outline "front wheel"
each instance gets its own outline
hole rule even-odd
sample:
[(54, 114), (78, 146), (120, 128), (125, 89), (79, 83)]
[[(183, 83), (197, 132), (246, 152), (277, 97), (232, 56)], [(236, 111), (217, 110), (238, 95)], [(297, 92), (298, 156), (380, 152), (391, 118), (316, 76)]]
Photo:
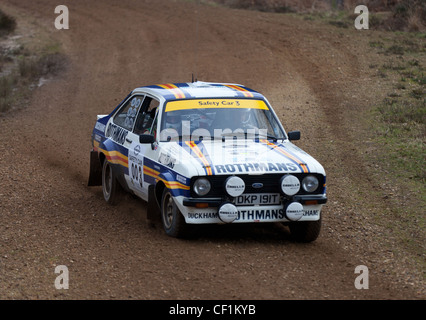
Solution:
[(164, 229), (166, 234), (172, 237), (183, 238), (189, 236), (189, 226), (187, 225), (183, 216), (176, 204), (170, 191), (166, 187), (163, 192), (161, 204), (161, 216)]
[(315, 241), (318, 237), (320, 233), (321, 227), (321, 219), (317, 221), (311, 221), (293, 222), (289, 224), (291, 235), (294, 240), (298, 242), (306, 242), (304, 243)]
[(106, 202), (112, 205), (117, 204), (121, 195), (121, 187), (119, 183), (114, 175), (111, 164), (105, 159), (102, 169), (102, 185), (103, 195)]

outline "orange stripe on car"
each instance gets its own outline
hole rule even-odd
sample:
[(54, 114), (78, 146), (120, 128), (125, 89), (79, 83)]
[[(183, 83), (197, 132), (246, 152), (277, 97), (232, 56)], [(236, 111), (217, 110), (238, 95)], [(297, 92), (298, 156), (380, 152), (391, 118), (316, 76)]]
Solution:
[(291, 160), (292, 160), (298, 164), (304, 173), (308, 173), (309, 171), (309, 170), (306, 164), (304, 163), (299, 159), (286, 151), (275, 144), (266, 140), (261, 140), (261, 142), (266, 144), (271, 147), (275, 150), (279, 152), (284, 155)]
[(249, 91), (244, 88), (241, 87), (236, 85), (225, 85), (228, 87), (235, 90), (242, 92), (245, 97), (254, 97), (254, 95)]
[(128, 168), (128, 157), (119, 152), (114, 150), (112, 151), (108, 151), (98, 147), (98, 151), (104, 153), (108, 161), (112, 163), (113, 164), (119, 164), (123, 166)]
[(207, 175), (211, 175), (213, 174), (212, 170), (211, 165), (204, 155), (198, 147), (193, 141), (187, 141), (185, 142), (198, 157), (202, 162), (206, 171)]
[(186, 98), (184, 92), (175, 85), (173, 84), (161, 84), (157, 86), (170, 90), (173, 95), (178, 99)]
[(144, 167), (144, 175), (146, 175), (150, 176), (154, 178), (158, 181), (162, 181), (166, 186), (169, 189), (181, 189), (188, 190), (191, 188), (190, 187), (181, 183), (177, 181), (168, 181), (164, 179), (159, 177), (159, 171), (157, 171), (149, 167), (145, 166)]

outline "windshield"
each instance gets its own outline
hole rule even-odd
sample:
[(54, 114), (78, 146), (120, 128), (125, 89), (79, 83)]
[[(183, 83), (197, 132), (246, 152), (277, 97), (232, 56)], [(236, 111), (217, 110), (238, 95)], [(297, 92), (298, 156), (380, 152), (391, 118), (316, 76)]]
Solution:
[(269, 108), (264, 101), (251, 99), (195, 99), (191, 100), (181, 100), (168, 102), (163, 112), (160, 136), (161, 141), (191, 140), (196, 141), (206, 139), (225, 139), (234, 137), (248, 139), (285, 139), (285, 135), (272, 111)]

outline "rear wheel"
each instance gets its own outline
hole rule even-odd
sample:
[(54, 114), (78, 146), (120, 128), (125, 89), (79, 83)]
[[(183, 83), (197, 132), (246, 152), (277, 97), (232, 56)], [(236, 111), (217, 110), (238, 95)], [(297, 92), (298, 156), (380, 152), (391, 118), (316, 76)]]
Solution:
[(187, 237), (189, 234), (189, 226), (187, 225), (183, 216), (176, 204), (170, 191), (166, 187), (163, 192), (161, 204), (161, 216), (164, 229), (167, 235), (174, 237), (181, 238)]
[(321, 227), (321, 219), (317, 221), (311, 221), (293, 222), (289, 224), (291, 235), (294, 240), (298, 242), (306, 242), (304, 243), (315, 241), (318, 237), (320, 233)]
[(106, 159), (103, 164), (102, 171), (102, 185), (103, 195), (106, 202), (112, 205), (117, 204), (122, 193), (121, 187), (119, 183), (114, 175), (111, 165)]

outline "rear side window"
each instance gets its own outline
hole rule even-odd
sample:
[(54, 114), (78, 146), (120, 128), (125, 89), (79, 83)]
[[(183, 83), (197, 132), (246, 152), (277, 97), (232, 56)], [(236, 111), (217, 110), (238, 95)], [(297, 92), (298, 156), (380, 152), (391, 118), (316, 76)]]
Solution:
[(143, 103), (145, 97), (139, 95), (133, 97), (127, 101), (114, 117), (113, 122), (118, 125), (129, 131), (132, 131), (135, 123), (136, 118)]

